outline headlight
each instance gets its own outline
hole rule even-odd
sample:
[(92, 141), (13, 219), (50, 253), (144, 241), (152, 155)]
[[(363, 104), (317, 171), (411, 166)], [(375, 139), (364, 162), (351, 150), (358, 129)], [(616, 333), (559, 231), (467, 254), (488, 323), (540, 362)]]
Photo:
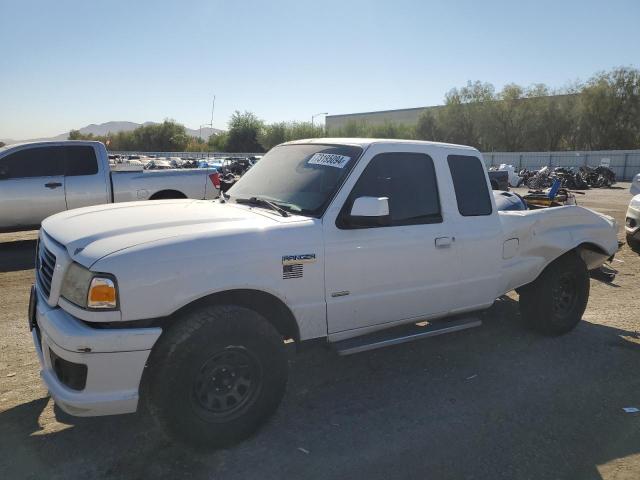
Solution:
[(117, 307), (117, 293), (114, 279), (100, 274), (97, 274), (76, 263), (72, 263), (66, 273), (62, 285), (61, 292), (61, 296), (67, 300), (82, 308), (103, 309), (112, 309)]
[(640, 195), (636, 195), (636, 196), (631, 199), (630, 204), (631, 207), (640, 209)]

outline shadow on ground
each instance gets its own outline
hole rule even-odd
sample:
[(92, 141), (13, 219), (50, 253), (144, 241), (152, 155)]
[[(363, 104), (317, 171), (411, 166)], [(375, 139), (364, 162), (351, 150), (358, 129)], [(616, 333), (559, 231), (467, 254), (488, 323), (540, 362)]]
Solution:
[(637, 373), (640, 349), (638, 333), (582, 322), (574, 332), (560, 338), (546, 338), (526, 331), (520, 323), (516, 302), (504, 296), (490, 311), (482, 328), (342, 358), (322, 348), (302, 353), (293, 361), (288, 392), (278, 413), (257, 435), (236, 447), (206, 454), (189, 451), (165, 439), (139, 415), (78, 419), (58, 413), (58, 419), (70, 427), (57, 433), (39, 432), (38, 418), (49, 399), (40, 399), (0, 413), (0, 477), (5, 478), (57, 478), (284, 478), (414, 478), (539, 479), (554, 478), (599, 479), (598, 465), (640, 453), (640, 417), (623, 413), (622, 407), (640, 404), (640, 383)]
[(35, 263), (36, 247), (37, 240), (20, 240), (0, 243), (0, 273), (31, 269), (34, 268)]

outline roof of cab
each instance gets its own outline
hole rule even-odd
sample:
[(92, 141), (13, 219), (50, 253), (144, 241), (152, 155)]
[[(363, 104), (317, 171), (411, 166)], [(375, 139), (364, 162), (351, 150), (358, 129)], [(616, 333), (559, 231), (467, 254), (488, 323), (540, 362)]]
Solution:
[(365, 148), (373, 144), (387, 143), (392, 144), (405, 144), (422, 145), (436, 147), (462, 149), (478, 152), (477, 148), (463, 145), (426, 141), (414, 140), (391, 139), (369, 138), (314, 138), (310, 139), (301, 139), (283, 143), (282, 145), (318, 143), (322, 144), (355, 145)]
[(22, 147), (50, 146), (80, 145), (92, 145), (99, 144), (103, 143), (98, 141), (92, 140), (45, 140), (41, 141), (28, 141), (16, 143), (9, 144), (2, 147), (2, 151)]

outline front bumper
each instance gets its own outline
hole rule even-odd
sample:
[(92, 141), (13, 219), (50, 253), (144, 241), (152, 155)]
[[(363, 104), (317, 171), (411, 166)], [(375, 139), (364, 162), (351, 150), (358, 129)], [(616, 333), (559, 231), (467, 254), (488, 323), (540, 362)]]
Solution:
[[(161, 333), (161, 328), (137, 328), (115, 329), (92, 328), (58, 307), (52, 307), (47, 304), (46, 300), (38, 291), (34, 290), (36, 296), (35, 319), (32, 335), (41, 366), (41, 376), (45, 385), (56, 403), (63, 411), (75, 416), (94, 416), (118, 414), (135, 412), (138, 404), (140, 379), (151, 349)], [(56, 358), (73, 364), (86, 366), (86, 378), (82, 378), (84, 387), (80, 390), (77, 383), (75, 388), (70, 388), (68, 379), (61, 375), (60, 365), (52, 365)]]
[(629, 206), (626, 214), (625, 225), (625, 231), (628, 236), (634, 236), (640, 238), (640, 209), (630, 206)]

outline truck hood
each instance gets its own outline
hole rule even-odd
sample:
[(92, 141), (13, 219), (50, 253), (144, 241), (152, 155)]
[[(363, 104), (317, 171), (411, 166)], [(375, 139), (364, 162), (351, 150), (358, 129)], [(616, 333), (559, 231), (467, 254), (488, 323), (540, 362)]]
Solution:
[(42, 228), (45, 234), (65, 247), (74, 261), (88, 267), (104, 256), (126, 248), (174, 237), (195, 236), (218, 236), (266, 229), (276, 227), (283, 223), (305, 221), (306, 217), (277, 217), (264, 210), (235, 204), (185, 199), (159, 201), (122, 203), (113, 205), (104, 205), (82, 208), (63, 212), (49, 217), (43, 221)]

